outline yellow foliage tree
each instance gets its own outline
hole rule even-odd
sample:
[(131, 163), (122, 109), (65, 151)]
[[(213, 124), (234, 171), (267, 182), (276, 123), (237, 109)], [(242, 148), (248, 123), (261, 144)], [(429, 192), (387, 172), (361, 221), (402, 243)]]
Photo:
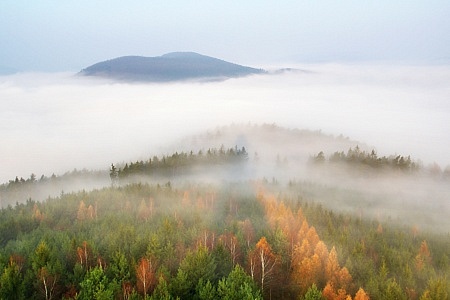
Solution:
[(354, 300), (370, 300), (370, 299), (369, 295), (365, 292), (363, 288), (359, 288), (359, 289), (356, 294), (354, 298)]
[(426, 240), (422, 241), (421, 245), (415, 259), (417, 272), (418, 271), (421, 271), (423, 268), (431, 263), (431, 254), (428, 247)]
[(337, 257), (337, 253), (335, 247), (333, 247), (330, 252), (325, 266), (325, 274), (326, 280), (330, 282), (333, 286), (337, 286), (338, 282), (338, 280), (337, 276), (340, 269), (339, 263)]
[(79, 205), (77, 213), (77, 220), (82, 221), (84, 221), (86, 219), (87, 209), (85, 204), (83, 200), (81, 200)]

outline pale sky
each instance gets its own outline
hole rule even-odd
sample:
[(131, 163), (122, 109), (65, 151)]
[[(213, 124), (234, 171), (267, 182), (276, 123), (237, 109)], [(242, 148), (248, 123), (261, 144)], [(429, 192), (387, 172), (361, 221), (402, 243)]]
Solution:
[(213, 0), (187, 1), (167, 0), (163, 1), (137, 0), (122, 1), (110, 0), (69, 0), (59, 1), (0, 0), (0, 73), (10, 70), (23, 71), (78, 71), (96, 62), (126, 55), (156, 56), (175, 51), (192, 51), (242, 64), (260, 67), (279, 64), (321, 62), (359, 62), (363, 61), (437, 64), (450, 62), (450, 0), (398, 1), (388, 0), (366, 1), (357, 0), (233, 1), (217, 1)]

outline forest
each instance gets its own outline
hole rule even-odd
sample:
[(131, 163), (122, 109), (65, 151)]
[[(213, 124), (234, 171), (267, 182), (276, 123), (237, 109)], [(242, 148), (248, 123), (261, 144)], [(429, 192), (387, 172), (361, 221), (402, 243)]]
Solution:
[[(418, 299), (450, 299), (450, 237), (444, 209), (439, 209), (439, 202), (449, 194), (436, 194), (435, 203), (410, 202), (397, 216), (389, 205), (400, 193), (371, 194), (357, 186), (371, 182), (380, 187), (379, 177), (398, 180), (400, 188), (406, 183), (430, 180), (431, 187), (448, 187), (446, 171), (434, 172), (408, 156), (398, 155), (382, 156), (358, 146), (326, 156), (324, 150), (310, 156), (306, 168), (307, 177), (294, 177), (298, 156), (290, 154), (267, 155), (263, 150), (249, 154), (247, 147), (237, 146), (227, 148), (223, 146), (180, 151), (131, 162), (112, 163), (108, 171), (76, 170), (58, 175), (14, 179), (0, 186), (2, 205), (0, 212), (0, 299), (309, 299)], [(34, 197), (41, 187), (57, 189), (70, 180), (84, 183), (99, 180), (101, 186), (57, 193), (38, 200)], [(425, 214), (433, 213), (442, 219), (426, 223), (410, 217), (419, 209)], [(337, 169), (348, 174), (333, 186), (327, 178), (336, 176)], [(310, 133), (294, 132), (300, 136), (310, 138)], [(281, 129), (271, 128), (279, 136)], [(227, 176), (211, 177), (221, 172)], [(387, 206), (388, 213), (379, 206)], [(15, 203), (10, 199), (21, 199)]]
[(450, 263), (448, 255), (450, 244), (448, 237), (422, 232), (416, 228), (405, 228), (344, 214), (337, 214), (299, 195), (303, 184), (294, 182), (286, 188), (274, 183), (254, 181), (243, 183), (232, 183), (219, 186), (197, 184), (174, 186), (168, 182), (162, 185), (135, 184), (67, 194), (41, 202), (30, 201), (1, 211), (0, 293), (0, 299), (258, 299), (444, 299), (448, 298)]

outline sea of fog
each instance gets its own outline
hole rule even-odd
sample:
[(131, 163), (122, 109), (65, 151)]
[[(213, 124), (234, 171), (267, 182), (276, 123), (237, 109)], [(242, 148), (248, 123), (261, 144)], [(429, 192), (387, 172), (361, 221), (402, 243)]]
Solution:
[(450, 164), (450, 66), (327, 65), (298, 65), (299, 71), (235, 79), (219, 82), (191, 82), (164, 84), (119, 83), (87, 77), (82, 78), (70, 73), (25, 73), (0, 77), (0, 184), (16, 177), (28, 178), (32, 172), (38, 176), (63, 173), (75, 169), (107, 169), (111, 163), (142, 159), (165, 153), (164, 147), (192, 134), (197, 134), (225, 125), (274, 123), (283, 127), (316, 130), (335, 135), (343, 135), (375, 147), (380, 155), (401, 154), (420, 160), (426, 165), (436, 162), (443, 168)]

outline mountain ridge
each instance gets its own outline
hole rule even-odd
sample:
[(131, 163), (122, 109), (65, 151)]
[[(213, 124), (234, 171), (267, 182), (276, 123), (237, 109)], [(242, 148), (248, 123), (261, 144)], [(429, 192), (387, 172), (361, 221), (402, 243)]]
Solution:
[(242, 77), (257, 74), (265, 74), (265, 70), (240, 65), (216, 58), (193, 52), (171, 52), (163, 55), (154, 57), (136, 56), (123, 56), (100, 62), (92, 65), (82, 70), (79, 74), (85, 76), (96, 76), (128, 81), (164, 82), (194, 80), (223, 80), (231, 78)]

